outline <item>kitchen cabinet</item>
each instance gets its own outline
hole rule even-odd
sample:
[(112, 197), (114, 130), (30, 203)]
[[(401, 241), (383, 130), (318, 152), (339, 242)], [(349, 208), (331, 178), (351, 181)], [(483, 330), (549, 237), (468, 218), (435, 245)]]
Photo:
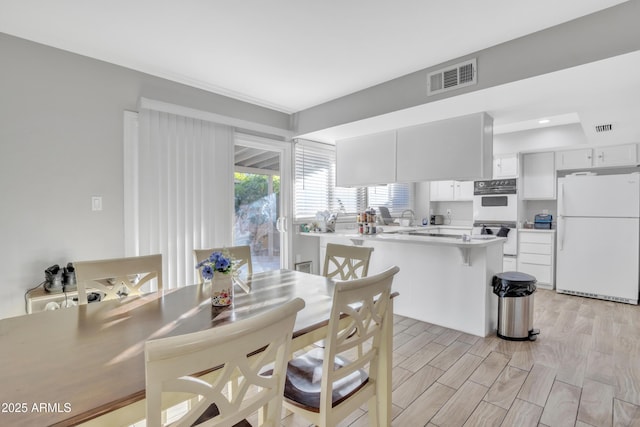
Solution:
[(461, 201), (472, 201), (474, 193), (474, 181), (456, 181), (454, 189), (454, 200)]
[(432, 181), (430, 184), (430, 201), (473, 201), (473, 181), (458, 181), (448, 180), (446, 181)]
[(599, 167), (626, 166), (635, 166), (637, 163), (637, 144), (627, 144), (625, 145), (601, 147), (595, 149), (594, 166)]
[(514, 178), (518, 177), (518, 154), (509, 154), (505, 155), (494, 156), (493, 163), (493, 179), (506, 178)]
[(514, 257), (503, 257), (503, 272), (512, 271), (517, 271), (517, 259)]
[(556, 199), (556, 193), (555, 154), (552, 152), (543, 152), (539, 153), (529, 153), (523, 154), (523, 159), (522, 182), (523, 187), (522, 191), (523, 199)]
[(570, 169), (591, 168), (592, 166), (593, 149), (591, 148), (562, 151), (556, 152), (556, 170)]
[(367, 186), (391, 183), (396, 182), (396, 130), (336, 141), (336, 177), (337, 187)]
[(556, 170), (579, 169), (588, 169), (596, 167), (605, 167), (634, 166), (638, 164), (637, 153), (637, 144), (624, 144), (626, 145), (609, 146), (560, 151), (556, 152)]
[(430, 184), (430, 201), (449, 201), (453, 200), (454, 194), (454, 185), (455, 181), (448, 180), (446, 181), (432, 181)]
[(490, 178), (493, 146), (492, 118), (484, 112), (470, 115), (403, 128), (397, 130), (397, 163), (396, 172), (397, 182), (410, 182), (452, 180), (467, 180), (486, 179)]
[(555, 230), (541, 230), (519, 229), (518, 271), (534, 276), (537, 280), (537, 286), (546, 289), (555, 289)]

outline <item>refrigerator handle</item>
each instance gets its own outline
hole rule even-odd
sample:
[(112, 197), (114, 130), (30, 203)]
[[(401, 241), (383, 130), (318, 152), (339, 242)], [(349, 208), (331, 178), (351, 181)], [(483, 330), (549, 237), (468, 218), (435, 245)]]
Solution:
[(559, 217), (563, 216), (564, 212), (564, 182), (559, 182), (560, 188), (560, 192), (559, 196), (560, 204), (558, 207), (558, 211)]
[(564, 220), (564, 216), (560, 215), (558, 218), (558, 228), (559, 234), (558, 238), (559, 242), (559, 246), (558, 250), (561, 251), (563, 250), (565, 233), (565, 224), (563, 224)]

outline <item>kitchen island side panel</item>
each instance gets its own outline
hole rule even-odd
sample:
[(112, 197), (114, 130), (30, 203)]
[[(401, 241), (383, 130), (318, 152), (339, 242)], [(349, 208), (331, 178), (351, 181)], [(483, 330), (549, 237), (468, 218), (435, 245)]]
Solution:
[(368, 241), (364, 245), (374, 247), (369, 272), (374, 274), (394, 265), (399, 265), (400, 271), (394, 279), (393, 287), (400, 295), (394, 302), (394, 310), (396, 314), (483, 337), (495, 333), (497, 326), (497, 309), (498, 297), (493, 294), (490, 284), (493, 276), (502, 271), (502, 245), (492, 245), (484, 247), (471, 248), (469, 254), (470, 265), (463, 265), (462, 251), (458, 248), (433, 245), (410, 245), (403, 243)]

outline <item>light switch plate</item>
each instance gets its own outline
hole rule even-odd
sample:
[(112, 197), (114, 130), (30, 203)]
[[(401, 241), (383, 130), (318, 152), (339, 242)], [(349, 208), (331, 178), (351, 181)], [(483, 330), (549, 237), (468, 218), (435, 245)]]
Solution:
[(91, 200), (92, 211), (102, 211), (102, 197), (100, 196), (93, 196), (92, 195)]

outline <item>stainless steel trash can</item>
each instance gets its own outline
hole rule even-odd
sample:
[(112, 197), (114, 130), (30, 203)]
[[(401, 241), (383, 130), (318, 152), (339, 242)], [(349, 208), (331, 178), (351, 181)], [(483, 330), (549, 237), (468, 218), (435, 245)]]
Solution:
[(498, 318), (497, 335), (501, 338), (509, 340), (535, 340), (540, 331), (533, 328), (534, 297), (536, 278), (528, 274), (517, 272), (503, 272), (494, 276), (492, 281), (493, 291), (499, 297), (498, 306)]

